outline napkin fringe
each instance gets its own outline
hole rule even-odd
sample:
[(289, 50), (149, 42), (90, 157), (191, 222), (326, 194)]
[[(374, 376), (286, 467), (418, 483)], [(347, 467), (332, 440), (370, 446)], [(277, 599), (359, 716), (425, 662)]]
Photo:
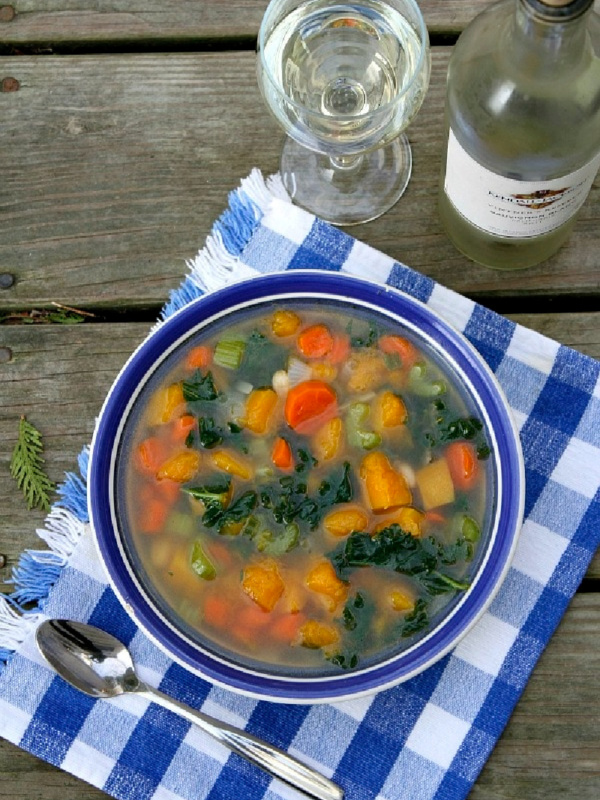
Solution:
[(78, 462), (80, 474), (67, 473), (64, 483), (56, 489), (61, 499), (54, 504), (45, 520), (44, 527), (36, 530), (37, 536), (49, 546), (47, 550), (27, 550), (22, 553), (7, 582), (15, 587), (8, 596), (0, 596), (0, 673), (14, 652), (38, 625), (42, 615), (44, 603), (83, 534), (88, 517), (87, 504), (87, 470), (89, 458), (89, 448), (85, 447), (79, 455)]
[[(48, 546), (48, 550), (28, 550), (22, 553), (7, 582), (15, 587), (8, 596), (0, 596), (0, 673), (12, 654), (37, 625), (44, 603), (79, 541), (89, 520), (87, 502), (87, 474), (90, 448), (85, 446), (78, 459), (79, 474), (67, 473), (64, 482), (56, 489), (60, 499), (53, 506), (45, 521), (44, 527), (37, 530), (37, 534)], [(203, 247), (194, 258), (186, 262), (189, 272), (179, 287), (170, 293), (169, 300), (162, 309), (157, 326), (181, 308), (206, 293), (230, 283), (257, 274), (240, 260), (241, 254), (274, 198), (291, 201), (278, 174), (265, 179), (260, 170), (254, 169), (230, 194), (228, 207), (215, 223)]]
[(171, 292), (169, 300), (162, 311), (159, 324), (188, 303), (208, 292), (221, 288), (229, 283), (253, 276), (256, 272), (241, 262), (240, 256), (269, 207), (274, 198), (291, 202), (279, 173), (265, 179), (260, 170), (255, 168), (240, 182), (240, 186), (229, 194), (228, 207), (215, 223), (203, 247), (194, 258), (186, 261), (189, 273), (180, 286)]

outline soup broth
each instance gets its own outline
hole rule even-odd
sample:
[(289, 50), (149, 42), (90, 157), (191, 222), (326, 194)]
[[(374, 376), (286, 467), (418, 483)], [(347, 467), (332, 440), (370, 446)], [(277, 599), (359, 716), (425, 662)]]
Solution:
[(493, 478), (485, 427), (474, 413), (474, 402), (433, 351), (397, 322), (364, 309), (301, 301), (274, 307), (258, 306), (196, 333), (173, 353), (142, 391), (134, 407), (136, 423), (120, 454), (120, 486), (117, 506), (135, 568), (147, 590), (180, 626), (212, 652), (225, 653), (239, 662), (316, 675), (364, 667), (411, 644), (428, 631), (447, 605), (459, 601), (477, 568), (480, 538), (489, 525)]

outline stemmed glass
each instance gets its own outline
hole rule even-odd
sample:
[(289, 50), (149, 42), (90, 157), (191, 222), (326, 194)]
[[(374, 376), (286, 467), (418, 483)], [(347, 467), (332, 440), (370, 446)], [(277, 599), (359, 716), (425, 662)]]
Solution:
[(280, 171), (285, 185), (294, 202), (333, 224), (350, 225), (374, 219), (389, 209), (403, 193), (410, 178), (412, 163), (410, 145), (404, 131), (419, 110), (426, 92), (430, 74), (430, 55), (427, 29), (416, 0), (356, 0), (352, 2), (332, 2), (328, 0), (270, 0), (259, 31), (257, 67), (259, 83), (266, 103), (288, 135), (281, 154)]

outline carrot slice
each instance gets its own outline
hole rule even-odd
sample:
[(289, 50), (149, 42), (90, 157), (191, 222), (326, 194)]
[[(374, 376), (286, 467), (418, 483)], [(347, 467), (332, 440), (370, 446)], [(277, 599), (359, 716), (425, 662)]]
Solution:
[(285, 409), (285, 419), (289, 426), (301, 433), (312, 434), (327, 421), (337, 415), (337, 396), (333, 388), (325, 382), (318, 380), (309, 380), (300, 383), (290, 389), (286, 398)]
[(166, 521), (169, 510), (169, 505), (157, 497), (150, 497), (143, 505), (140, 509), (140, 514), (138, 520), (140, 531), (146, 534), (156, 534), (160, 532)]
[(136, 463), (141, 472), (154, 475), (167, 458), (168, 452), (168, 447), (165, 441), (159, 437), (153, 436), (142, 441), (137, 448), (136, 453)]
[(328, 360), (334, 364), (339, 364), (345, 362), (350, 355), (351, 347), (350, 337), (346, 334), (337, 333), (333, 335), (333, 340), (331, 349), (328, 355)]
[(188, 436), (194, 429), (196, 425), (196, 420), (194, 416), (190, 414), (185, 414), (173, 421), (173, 439), (180, 444), (184, 444)]
[(479, 467), (474, 447), (469, 442), (453, 442), (446, 449), (445, 456), (455, 488), (462, 490), (471, 490), (477, 481), (479, 473)]
[(320, 323), (308, 327), (301, 331), (296, 342), (300, 351), (306, 358), (322, 358), (330, 352), (333, 346), (333, 337), (326, 325)]
[(293, 457), (291, 448), (288, 442), (282, 437), (278, 437), (275, 441), (272, 452), (272, 460), (274, 465), (280, 469), (287, 470), (291, 469), (293, 465)]
[(385, 335), (379, 338), (378, 344), (381, 351), (387, 354), (399, 356), (402, 366), (407, 369), (411, 367), (416, 362), (419, 357), (419, 353), (415, 346), (406, 338), (396, 335)]
[(210, 365), (212, 361), (212, 351), (210, 347), (201, 345), (191, 349), (187, 355), (185, 361), (186, 368), (190, 370), (199, 369), (204, 369)]

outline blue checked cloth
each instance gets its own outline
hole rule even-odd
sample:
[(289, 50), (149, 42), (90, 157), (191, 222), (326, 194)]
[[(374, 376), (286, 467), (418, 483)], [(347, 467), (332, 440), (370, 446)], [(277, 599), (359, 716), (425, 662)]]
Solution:
[[(139, 632), (112, 593), (88, 532), (85, 496), (86, 450), (80, 458), (81, 475), (69, 474), (41, 535), (52, 549), (26, 553), (15, 573), (13, 603), (0, 603), (0, 644), (7, 662), (0, 677), (0, 735), (122, 800), (250, 800), (301, 797), (297, 793), (233, 755), (181, 719), (132, 694), (112, 701), (94, 700), (70, 688), (43, 664), (33, 642), (34, 628), (46, 616), (74, 618), (106, 628), (130, 646), (142, 679), (185, 702), (261, 736), (321, 770), (345, 789), (348, 800), (455, 800), (466, 797), (501, 733), (539, 657), (564, 612), (600, 541), (600, 364), (477, 305), (289, 204), (276, 180), (267, 185), (255, 171), (231, 197), (230, 208), (217, 223), (206, 246), (190, 264), (190, 273), (165, 308), (164, 316), (208, 290), (257, 272), (305, 268), (341, 270), (390, 284), (426, 302), (466, 335), (492, 368), (503, 387), (520, 431), (525, 461), (527, 487), (524, 526), (514, 561), (502, 588), (485, 616), (451, 654), (411, 681), (371, 697), (329, 705), (280, 705), (249, 699), (212, 686), (173, 663)], [(36, 612), (21, 616), (13, 604), (36, 598)]]

